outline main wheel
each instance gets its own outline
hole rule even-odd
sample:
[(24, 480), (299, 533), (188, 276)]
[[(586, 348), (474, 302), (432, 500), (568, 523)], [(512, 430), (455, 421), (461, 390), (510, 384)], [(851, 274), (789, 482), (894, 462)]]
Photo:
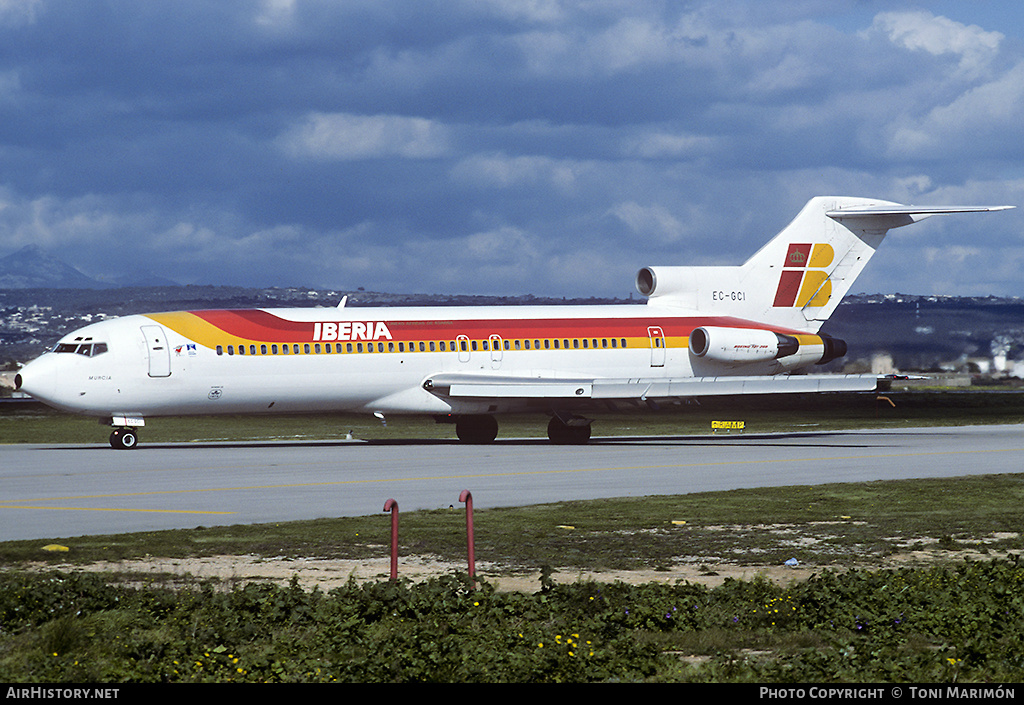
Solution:
[(484, 415), (474, 415), (472, 416), (460, 416), (456, 422), (456, 434), (461, 442), (476, 444), (485, 444), (492, 443), (496, 438), (498, 430), (498, 424), (494, 416)]
[(111, 434), (109, 440), (111, 447), (117, 449), (136, 449), (138, 442), (137, 432), (133, 429), (124, 428), (120, 428), (114, 430)]
[(583, 423), (579, 425), (568, 425), (556, 416), (551, 418), (547, 430), (549, 439), (553, 444), (570, 445), (583, 445), (589, 442), (591, 435), (591, 425), (588, 423)]

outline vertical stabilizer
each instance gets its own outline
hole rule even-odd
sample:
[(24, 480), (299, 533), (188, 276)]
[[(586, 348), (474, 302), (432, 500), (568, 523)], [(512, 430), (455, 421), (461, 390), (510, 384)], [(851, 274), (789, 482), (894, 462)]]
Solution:
[(907, 206), (883, 200), (847, 197), (816, 197), (809, 201), (792, 222), (740, 267), (647, 267), (637, 275), (637, 290), (650, 297), (649, 303), (685, 308), (712, 315), (730, 316), (815, 333), (835, 310), (890, 229), (910, 224), (931, 216), (941, 214), (1003, 210), (1012, 206), (951, 206), (925, 207)]

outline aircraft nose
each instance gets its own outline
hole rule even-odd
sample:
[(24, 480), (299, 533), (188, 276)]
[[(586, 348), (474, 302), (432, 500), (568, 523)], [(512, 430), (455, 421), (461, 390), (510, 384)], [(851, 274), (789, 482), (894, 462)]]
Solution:
[(46, 366), (38, 360), (30, 363), (22, 368), (15, 377), (15, 388), (40, 401), (47, 401), (52, 395), (52, 383), (53, 375), (46, 373)]

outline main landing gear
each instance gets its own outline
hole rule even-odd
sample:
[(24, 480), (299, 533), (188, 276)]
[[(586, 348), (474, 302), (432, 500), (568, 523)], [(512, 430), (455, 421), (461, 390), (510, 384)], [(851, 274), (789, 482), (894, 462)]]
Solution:
[(549, 439), (552, 443), (562, 445), (584, 445), (589, 442), (591, 435), (591, 420), (573, 416), (563, 418), (557, 415), (552, 417), (548, 425), (547, 431)]
[(492, 443), (496, 438), (498, 430), (498, 424), (495, 418), (489, 415), (467, 415), (456, 418), (456, 434), (461, 442), (473, 444), (485, 444)]
[(109, 441), (112, 448), (123, 450), (135, 449), (138, 444), (138, 439), (137, 430), (130, 428), (116, 428), (109, 437)]
[[(552, 417), (547, 428), (548, 438), (552, 443), (562, 445), (583, 445), (588, 443), (591, 437), (591, 420), (582, 417), (557, 415)], [(498, 424), (495, 418), (489, 415), (466, 415), (455, 418), (456, 434), (460, 441), (471, 444), (489, 444), (495, 440), (498, 432)]]

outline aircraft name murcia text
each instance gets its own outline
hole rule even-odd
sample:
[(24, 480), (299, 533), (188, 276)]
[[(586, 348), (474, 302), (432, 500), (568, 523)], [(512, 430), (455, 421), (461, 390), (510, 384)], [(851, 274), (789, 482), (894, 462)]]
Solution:
[(380, 321), (346, 321), (344, 322), (318, 322), (314, 324), (312, 341), (354, 341), (392, 339), (392, 335), (386, 324)]

